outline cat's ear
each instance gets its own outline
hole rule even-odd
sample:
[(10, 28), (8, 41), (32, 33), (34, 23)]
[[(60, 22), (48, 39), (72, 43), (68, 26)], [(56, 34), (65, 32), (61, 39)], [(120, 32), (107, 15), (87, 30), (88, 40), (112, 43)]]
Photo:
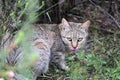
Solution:
[(80, 27), (80, 29), (85, 30), (87, 32), (91, 22), (89, 21), (91, 20), (87, 20), (87, 21), (83, 23)]
[(70, 30), (71, 27), (67, 20), (64, 18), (62, 18), (62, 20), (60, 28), (62, 30)]

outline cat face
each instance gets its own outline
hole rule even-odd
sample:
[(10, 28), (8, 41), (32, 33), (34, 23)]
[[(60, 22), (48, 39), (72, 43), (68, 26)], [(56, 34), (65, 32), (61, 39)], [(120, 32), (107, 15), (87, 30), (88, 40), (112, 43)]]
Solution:
[(61, 36), (63, 41), (67, 46), (70, 50), (74, 51), (83, 47), (85, 43), (87, 35), (88, 35), (88, 28), (90, 25), (90, 21), (89, 20), (83, 23), (81, 23), (67, 22), (63, 17), (62, 22), (59, 27), (61, 31)]

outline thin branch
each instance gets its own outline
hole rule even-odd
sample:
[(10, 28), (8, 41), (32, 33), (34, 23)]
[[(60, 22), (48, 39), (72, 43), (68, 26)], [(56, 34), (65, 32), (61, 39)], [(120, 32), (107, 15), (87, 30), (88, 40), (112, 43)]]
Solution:
[(48, 8), (40, 13), (40, 15), (44, 13), (58, 5), (62, 4), (65, 0), (60, 0), (60, 1)]
[(89, 1), (101, 11), (105, 14), (107, 14), (115, 23), (118, 27), (120, 30), (120, 25), (116, 19), (106, 11), (98, 5), (96, 5), (93, 1), (89, 0)]

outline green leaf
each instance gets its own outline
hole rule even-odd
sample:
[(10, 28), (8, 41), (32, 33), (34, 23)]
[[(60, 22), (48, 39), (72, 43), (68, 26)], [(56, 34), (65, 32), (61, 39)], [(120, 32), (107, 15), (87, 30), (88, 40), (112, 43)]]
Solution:
[(15, 44), (17, 44), (22, 40), (24, 36), (24, 32), (23, 31), (19, 31), (18, 34), (18, 35), (15, 41)]
[(21, 0), (18, 0), (18, 6), (20, 6), (21, 2)]
[(3, 28), (4, 31), (8, 28), (4, 25)]
[(29, 3), (27, 2), (26, 1), (25, 8), (26, 9), (28, 7)]
[(67, 58), (69, 59), (68, 60), (72, 61), (73, 59), (74, 61), (75, 56), (71, 56)]
[(10, 15), (12, 18), (14, 16), (14, 12), (11, 12)]
[(42, 0), (42, 6), (46, 5), (45, 4), (44, 0), (43, 2)]

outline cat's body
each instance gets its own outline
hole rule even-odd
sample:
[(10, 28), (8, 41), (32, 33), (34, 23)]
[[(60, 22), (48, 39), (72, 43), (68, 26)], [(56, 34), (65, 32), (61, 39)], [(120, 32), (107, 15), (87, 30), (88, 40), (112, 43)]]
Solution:
[(61, 69), (65, 70), (69, 70), (69, 67), (65, 65), (65, 59), (64, 61), (65, 57), (65, 53), (69, 53), (65, 51), (69, 51), (73, 52), (74, 50), (74, 52), (80, 49), (81, 48), (83, 48), (86, 41), (86, 39), (88, 35), (88, 28), (90, 25), (90, 21), (86, 21), (85, 23), (79, 23), (71, 22), (67, 22), (63, 17), (61, 24), (54, 26), (53, 25), (54, 32), (55, 32), (57, 36), (56, 35), (55, 41), (52, 48), (51, 59), (51, 61), (56, 63)]
[(65, 65), (65, 56), (66, 50), (68, 50), (72, 52), (72, 51), (76, 51), (80, 49), (81, 48), (83, 48), (86, 41), (86, 39), (88, 35), (88, 28), (90, 24), (90, 21), (86, 21), (85, 23), (81, 23), (69, 22), (64, 19), (63, 18), (61, 24), (39, 24), (39, 26), (47, 26), (47, 30), (48, 29), (56, 33), (54, 34), (56, 35), (54, 43), (51, 49), (51, 62), (53, 62), (57, 64), (59, 68), (63, 69), (64, 70), (69, 70), (69, 67)]
[[(64, 70), (69, 70), (69, 67), (65, 65), (65, 59), (64, 61), (66, 49), (69, 49), (71, 51), (75, 51), (79, 49), (80, 48), (82, 48), (85, 43), (87, 35), (88, 35), (88, 33), (87, 31), (90, 24), (90, 21), (86, 21), (86, 22), (82, 24), (83, 23), (80, 23), (68, 22), (64, 19), (63, 18), (61, 24), (57, 25), (59, 24), (38, 24), (34, 26), (38, 28), (35, 28), (33, 35), (30, 40), (31, 43), (30, 43), (33, 48), (32, 49), (33, 52), (40, 54), (40, 56), (35, 64), (34, 63), (33, 69), (35, 73), (34, 76), (34, 80), (35, 80), (37, 76), (38, 76), (42, 73), (46, 73), (48, 70), (48, 68), (50, 61), (56, 63), (58, 66), (59, 67)], [(52, 37), (51, 34), (50, 36), (51, 32), (55, 33), (55, 34), (54, 38), (52, 33)], [(16, 62), (18, 61), (17, 59)], [(10, 63), (12, 63), (11, 61)], [(15, 55), (15, 52), (14, 53)]]

